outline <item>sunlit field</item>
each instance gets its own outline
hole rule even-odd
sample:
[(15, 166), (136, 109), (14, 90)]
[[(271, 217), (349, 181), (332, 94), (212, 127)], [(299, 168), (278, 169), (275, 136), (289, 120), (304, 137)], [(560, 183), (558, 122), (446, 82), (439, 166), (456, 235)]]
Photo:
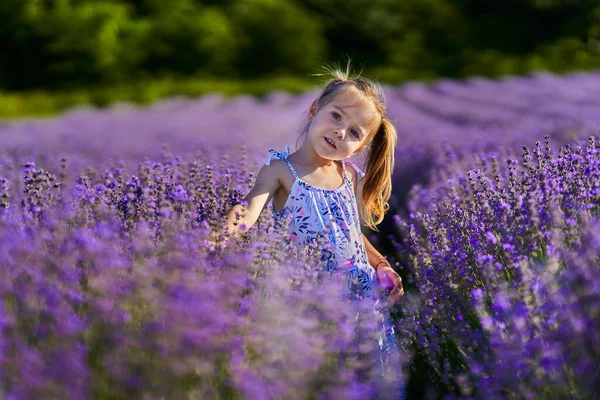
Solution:
[[(121, 103), (104, 110), (80, 107), (54, 119), (4, 121), (0, 131), (0, 398), (72, 398), (363, 399), (373, 395), (374, 368), (368, 361), (369, 346), (353, 342), (357, 334), (367, 344), (376, 322), (355, 319), (356, 308), (339, 300), (342, 283), (323, 271), (317, 249), (295, 250), (275, 228), (270, 210), (266, 208), (253, 229), (225, 250), (207, 251), (204, 240), (232, 205), (244, 199), (270, 149), (296, 143), (299, 128), (317, 92), (295, 96), (276, 91), (261, 101), (250, 97), (225, 98), (215, 95), (195, 99), (173, 98), (143, 108)], [(386, 89), (389, 116), (399, 133), (390, 212), (373, 240), (399, 268), (407, 293), (392, 310), (409, 398), (593, 398), (600, 381), (600, 74), (580, 73), (560, 77), (546, 74), (500, 80), (437, 81), (430, 85), (412, 83)]]

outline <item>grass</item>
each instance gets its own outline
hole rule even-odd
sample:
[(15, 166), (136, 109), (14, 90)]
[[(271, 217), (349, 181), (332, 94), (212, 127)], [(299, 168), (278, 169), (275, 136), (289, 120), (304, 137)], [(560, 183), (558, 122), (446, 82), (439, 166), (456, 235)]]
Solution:
[(166, 78), (150, 80), (143, 80), (110, 86), (94, 87), (69, 90), (36, 90), (17, 92), (6, 92), (0, 91), (0, 120), (5, 120), (29, 117), (50, 117), (55, 116), (75, 106), (93, 106), (101, 108), (116, 102), (130, 102), (135, 104), (146, 105), (164, 98), (174, 96), (197, 97), (211, 93), (232, 96), (246, 94), (262, 97), (275, 90), (290, 92), (295, 94), (317, 88), (319, 84), (319, 80), (304, 79), (296, 77), (282, 77), (269, 79), (240, 81), (225, 80), (179, 79)]

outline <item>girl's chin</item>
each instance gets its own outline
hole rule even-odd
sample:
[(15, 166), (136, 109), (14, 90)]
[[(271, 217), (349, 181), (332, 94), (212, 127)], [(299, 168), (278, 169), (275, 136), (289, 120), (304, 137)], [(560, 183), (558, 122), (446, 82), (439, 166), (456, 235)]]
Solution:
[(326, 144), (321, 148), (323, 149), (319, 149), (318, 154), (324, 158), (331, 159), (337, 159), (337, 154), (338, 156), (337, 150), (331, 147), (327, 147), (325, 146), (330, 146)]

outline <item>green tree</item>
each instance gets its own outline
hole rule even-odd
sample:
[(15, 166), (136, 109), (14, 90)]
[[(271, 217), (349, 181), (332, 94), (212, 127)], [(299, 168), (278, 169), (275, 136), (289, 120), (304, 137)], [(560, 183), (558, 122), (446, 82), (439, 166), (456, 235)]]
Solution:
[(384, 79), (394, 81), (419, 78), (429, 78), (440, 75), (454, 75), (457, 71), (457, 67), (461, 62), (461, 49), (466, 35), (465, 24), (459, 11), (448, 0), (380, 0), (375, 2), (368, 0), (307, 0), (312, 9), (326, 15), (327, 38), (330, 42), (333, 58), (341, 58), (348, 55), (368, 65), (381, 65)]
[(592, 69), (600, 67), (600, 59), (594, 45), (594, 40), (596, 21), (594, 16), (598, 5), (597, 0), (507, 0), (503, 3), (482, 3), (475, 0), (457, 0), (460, 4), (460, 8), (469, 24), (469, 39), (463, 46), (465, 56), (463, 68), (459, 76), (483, 75), (488, 76), (495, 76), (521, 74), (534, 70), (544, 70), (562, 73), (574, 69)]
[(136, 9), (152, 27), (149, 37), (149, 42), (152, 46), (147, 46), (148, 56), (141, 67), (145, 70), (165, 74), (173, 73), (186, 75), (197, 74), (209, 74), (223, 76), (231, 76), (236, 74), (233, 66), (237, 53), (238, 41), (231, 22), (223, 9), (215, 6), (204, 6), (193, 0), (171, 0), (167, 2), (160, 0), (137, 0)]
[(538, 69), (563, 72), (573, 69), (592, 69), (600, 67), (600, 6), (597, 0), (505, 0), (501, 2), (474, 0), (89, 0), (2, 0), (0, 4), (0, 88), (16, 90), (41, 87), (56, 88), (106, 85), (115, 82), (169, 75), (229, 78), (263, 78), (284, 75), (302, 76), (319, 70), (320, 65), (352, 58), (355, 67), (366, 69), (367, 75), (393, 83), (415, 79), (431, 79), (439, 77), (494, 76), (523, 73)]
[(240, 41), (240, 49), (236, 63), (236, 67), (242, 77), (253, 77), (283, 74), (301, 74), (314, 71), (324, 63), (326, 55), (326, 42), (323, 36), (322, 27), (318, 15), (310, 13), (301, 6), (285, 0), (237, 0), (232, 3), (228, 10)]
[(143, 43), (149, 27), (130, 19), (130, 11), (127, 5), (114, 1), (91, 1), (79, 2), (68, 0), (24, 0), (19, 3), (13, 2), (4, 3), (1, 9), (4, 21), (9, 21), (0, 31), (4, 86), (17, 89), (35, 86), (62, 86), (77, 85), (92, 82), (112, 81), (126, 76), (144, 55)]

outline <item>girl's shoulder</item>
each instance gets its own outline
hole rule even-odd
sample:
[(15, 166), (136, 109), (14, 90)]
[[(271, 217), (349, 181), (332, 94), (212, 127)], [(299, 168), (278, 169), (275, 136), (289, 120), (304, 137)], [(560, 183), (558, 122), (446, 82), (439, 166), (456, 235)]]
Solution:
[(359, 183), (364, 176), (365, 175), (363, 171), (354, 163), (348, 160), (345, 160), (344, 162), (348, 168), (345, 169), (349, 172), (350, 179), (354, 189), (355, 195), (358, 195), (358, 187)]
[(290, 173), (291, 165), (288, 164), (288, 157), (290, 154), (290, 146), (288, 143), (283, 151), (278, 151), (272, 148), (269, 149), (270, 156), (266, 160), (263, 169), (269, 169), (272, 176), (276, 177), (279, 182), (284, 186)]
[(264, 163), (263, 168), (271, 169), (275, 173), (280, 173), (284, 172), (289, 168), (287, 165), (286, 161), (282, 159), (274, 159), (269, 162), (269, 164)]
[(270, 193), (272, 195), (279, 190), (279, 188), (283, 186), (284, 176), (285, 161), (281, 160), (272, 160), (268, 165), (264, 164), (259, 171), (257, 175), (253, 190), (257, 188), (257, 190)]
[(348, 160), (344, 160), (345, 164), (352, 167), (350, 170), (355, 176), (358, 176), (358, 180), (361, 180), (365, 175), (365, 173), (353, 162)]
[(291, 145), (287, 144), (285, 149), (281, 151), (278, 151), (272, 148), (271, 148), (267, 151), (271, 154), (270, 155), (266, 160), (265, 165), (270, 165), (270, 163), (274, 160), (287, 160), (287, 159), (290, 154), (290, 146)]
[(269, 163), (264, 163), (262, 167), (263, 169), (267, 169), (271, 171), (276, 174), (280, 173), (284, 171), (284, 168), (287, 169), (287, 164), (285, 160), (281, 159), (273, 159), (268, 162)]

